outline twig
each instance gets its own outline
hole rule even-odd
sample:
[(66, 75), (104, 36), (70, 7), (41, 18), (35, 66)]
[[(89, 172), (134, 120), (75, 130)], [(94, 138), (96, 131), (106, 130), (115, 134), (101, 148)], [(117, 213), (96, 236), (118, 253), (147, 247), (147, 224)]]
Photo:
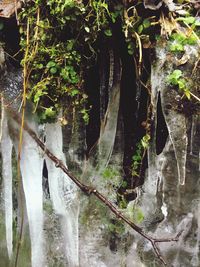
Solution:
[(17, 166), (18, 185), (19, 195), (19, 199), (21, 206), (21, 223), (19, 233), (19, 240), (17, 244), (17, 246), (15, 262), (14, 266), (17, 267), (18, 265), (19, 255), (21, 244), (23, 231), (24, 223), (24, 208), (23, 197), (22, 180), (20, 170), (20, 165), (21, 155), (23, 136), (23, 132), (25, 120), (26, 97), (27, 87), (27, 69), (28, 71), (27, 65), (27, 61), (29, 50), (29, 41), (30, 27), (29, 18), (28, 20), (27, 27), (26, 34), (27, 32), (26, 43), (26, 48), (24, 60), (23, 77), (23, 87), (22, 106), (22, 116), (19, 125), (20, 125), (19, 142), (18, 147)]
[[(145, 233), (142, 228), (137, 225), (130, 220), (119, 211), (106, 197), (97, 190), (94, 188), (84, 184), (75, 176), (70, 172), (69, 171), (63, 162), (56, 157), (45, 145), (37, 136), (35, 132), (26, 124), (28, 123), (24, 123), (24, 129), (33, 139), (38, 145), (55, 164), (56, 167), (61, 169), (85, 194), (89, 196), (93, 194), (94, 195), (106, 206), (107, 206), (118, 219), (120, 219), (127, 224), (134, 230), (150, 242), (156, 255), (161, 262), (165, 265), (167, 265), (167, 264), (159, 250), (157, 243), (166, 242), (178, 241), (180, 235), (181, 235), (182, 231), (178, 233), (175, 237), (169, 238), (155, 238)], [(14, 112), (10, 107), (7, 109), (12, 118), (20, 125), (21, 125), (21, 117), (18, 113)]]

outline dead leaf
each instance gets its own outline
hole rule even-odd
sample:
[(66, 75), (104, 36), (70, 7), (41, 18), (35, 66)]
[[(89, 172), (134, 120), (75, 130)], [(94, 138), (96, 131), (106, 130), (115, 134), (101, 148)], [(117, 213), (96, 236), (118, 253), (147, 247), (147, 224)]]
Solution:
[(176, 66), (178, 66), (186, 64), (190, 58), (191, 57), (187, 54), (184, 54), (181, 59), (177, 60), (176, 61)]
[(17, 0), (2, 0), (0, 3), (0, 17), (10, 18), (15, 12), (16, 14), (17, 8), (18, 10), (21, 6), (21, 1)]

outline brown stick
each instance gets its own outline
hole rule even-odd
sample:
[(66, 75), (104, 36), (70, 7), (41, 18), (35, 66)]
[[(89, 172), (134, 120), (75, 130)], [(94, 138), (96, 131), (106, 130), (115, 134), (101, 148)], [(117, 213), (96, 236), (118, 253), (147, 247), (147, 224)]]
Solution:
[[(178, 241), (180, 235), (181, 235), (182, 231), (179, 232), (175, 237), (171, 238), (163, 238), (161, 239), (155, 238), (145, 233), (142, 228), (138, 226), (121, 213), (106, 197), (97, 190), (95, 188), (88, 186), (84, 184), (75, 176), (71, 173), (69, 171), (63, 162), (56, 157), (45, 145), (37, 136), (35, 132), (26, 124), (28, 123), (24, 123), (24, 129), (33, 139), (38, 145), (55, 164), (56, 167), (62, 169), (63, 172), (67, 174), (72, 181), (86, 194), (89, 196), (92, 194), (96, 196), (99, 200), (107, 206), (118, 219), (120, 219), (127, 224), (134, 230), (139, 234), (149, 241), (150, 241), (156, 255), (164, 265), (168, 265), (167, 264), (159, 250), (157, 243), (166, 242)], [(12, 118), (20, 125), (21, 125), (21, 118), (19, 114), (20, 113), (14, 112), (10, 107), (7, 109)]]

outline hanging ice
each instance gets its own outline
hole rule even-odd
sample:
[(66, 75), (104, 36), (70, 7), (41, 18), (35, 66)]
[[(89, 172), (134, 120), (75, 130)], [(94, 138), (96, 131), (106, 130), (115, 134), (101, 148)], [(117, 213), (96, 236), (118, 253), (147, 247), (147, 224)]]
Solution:
[[(43, 249), (44, 245), (43, 230), (43, 201), (42, 180), (43, 158), (42, 152), (37, 145), (33, 139), (24, 131), (20, 163), (21, 174), (22, 178), (23, 186), (25, 196), (27, 213), (28, 218), (30, 235), (31, 245), (31, 257), (32, 267), (44, 267), (44, 253)], [(37, 126), (33, 121), (30, 126), (37, 134)]]
[[(120, 63), (118, 58), (112, 57), (114, 56), (112, 52), (110, 52), (110, 73), (111, 77), (109, 77), (109, 86), (111, 86), (109, 93), (109, 97), (107, 109), (104, 115), (104, 118), (101, 124), (100, 135), (96, 145), (94, 146), (90, 152), (90, 157), (88, 161), (86, 166), (86, 170), (83, 175), (83, 179), (90, 177), (93, 179), (97, 178), (99, 173), (106, 168), (109, 162), (112, 152), (114, 144), (117, 127), (120, 98), (120, 90), (121, 68)], [(95, 158), (95, 163), (93, 162)], [(94, 167), (95, 164), (95, 169)], [(94, 185), (97, 186), (99, 185)]]
[(155, 107), (155, 100), (157, 100), (157, 95), (160, 90), (160, 92), (162, 109), (168, 129), (169, 135), (173, 145), (176, 158), (177, 162), (178, 175), (180, 184), (183, 185), (185, 184), (185, 172), (187, 149), (188, 141), (186, 129), (186, 124), (185, 115), (177, 111), (177, 107), (180, 96), (176, 90), (170, 90), (169, 86), (166, 81), (166, 78), (171, 69), (171, 64), (166, 71), (166, 51), (163, 47), (162, 49), (157, 49), (157, 58), (156, 63), (153, 67), (151, 80), (152, 84), (152, 102)]
[[(13, 248), (13, 230), (12, 225), (13, 227), (13, 218), (12, 187), (12, 142), (8, 133), (8, 128), (7, 115), (4, 109), (2, 109), (1, 119), (2, 117), (1, 126), (1, 146), (2, 168), (2, 174), (4, 186), (3, 188), (4, 190), (4, 196), (5, 216), (6, 234), (7, 248), (9, 257), (11, 257)], [(2, 104), (3, 106), (3, 102), (2, 100)]]
[[(46, 162), (48, 171), (48, 175), (50, 195), (53, 205), (56, 214), (60, 215), (62, 230), (64, 236), (65, 242), (65, 251), (68, 261), (70, 267), (79, 267), (79, 258), (78, 254), (79, 250), (78, 241), (78, 223), (79, 209), (79, 205), (77, 197), (77, 191), (76, 187), (68, 177), (63, 173), (61, 169), (55, 167), (55, 164), (46, 156)], [(63, 153), (63, 142), (62, 129), (59, 123), (53, 124), (46, 124), (46, 145), (51, 152), (59, 159), (66, 163), (65, 157)]]

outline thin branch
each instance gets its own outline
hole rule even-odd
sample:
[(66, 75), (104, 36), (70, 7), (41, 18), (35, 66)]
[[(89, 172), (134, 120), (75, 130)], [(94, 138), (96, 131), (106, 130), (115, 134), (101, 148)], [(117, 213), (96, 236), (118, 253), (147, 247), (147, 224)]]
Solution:
[[(130, 220), (119, 211), (106, 197), (97, 190), (94, 188), (84, 184), (75, 176), (68, 170), (64, 163), (53, 154), (37, 136), (35, 132), (26, 124), (28, 123), (24, 123), (24, 129), (32, 138), (45, 153), (55, 164), (56, 167), (61, 169), (85, 194), (89, 196), (93, 194), (94, 195), (106, 206), (107, 206), (118, 219), (120, 219), (127, 224), (134, 230), (150, 242), (156, 255), (161, 262), (165, 265), (167, 265), (167, 264), (159, 250), (157, 243), (166, 242), (178, 241), (180, 235), (181, 235), (182, 231), (179, 232), (175, 237), (169, 238), (155, 238), (145, 233), (142, 228), (137, 225)], [(7, 108), (7, 110), (13, 119), (20, 125), (21, 125), (21, 120), (22, 120), (19, 114), (19, 113), (14, 112), (11, 108)]]

